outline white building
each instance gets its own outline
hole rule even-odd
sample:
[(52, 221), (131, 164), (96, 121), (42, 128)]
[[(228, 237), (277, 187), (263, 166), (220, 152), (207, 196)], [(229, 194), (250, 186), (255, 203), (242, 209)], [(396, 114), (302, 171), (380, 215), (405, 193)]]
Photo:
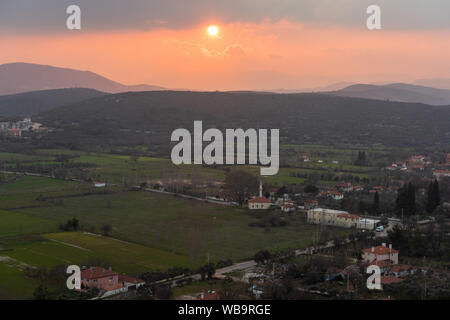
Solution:
[(380, 221), (381, 220), (369, 219), (365, 218), (361, 218), (358, 222), (357, 224), (357, 228), (360, 229), (374, 230), (376, 226)]

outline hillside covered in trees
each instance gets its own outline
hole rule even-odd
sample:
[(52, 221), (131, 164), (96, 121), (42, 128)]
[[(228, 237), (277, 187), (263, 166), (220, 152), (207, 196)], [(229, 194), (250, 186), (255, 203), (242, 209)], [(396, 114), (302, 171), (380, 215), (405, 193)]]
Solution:
[(282, 94), (243, 92), (190, 92), (159, 91), (126, 93), (97, 97), (40, 114), (37, 120), (57, 130), (46, 137), (47, 146), (69, 147), (80, 149), (107, 149), (111, 146), (126, 145), (146, 145), (157, 151), (168, 150), (171, 132), (177, 128), (186, 128), (192, 130), (194, 120), (202, 120), (204, 130), (213, 127), (221, 129), (230, 128), (276, 128), (280, 129), (280, 143), (298, 144), (307, 143), (368, 145), (377, 144), (391, 146), (416, 146), (447, 145), (450, 138), (450, 107), (419, 104), (381, 101), (356, 98), (336, 97), (318, 94)]

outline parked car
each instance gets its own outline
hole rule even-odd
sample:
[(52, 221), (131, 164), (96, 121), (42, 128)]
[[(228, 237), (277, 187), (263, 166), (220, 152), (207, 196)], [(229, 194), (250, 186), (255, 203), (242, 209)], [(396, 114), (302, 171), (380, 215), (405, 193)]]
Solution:
[(376, 228), (376, 232), (380, 232), (384, 231), (384, 227), (383, 226), (379, 226), (377, 227)]

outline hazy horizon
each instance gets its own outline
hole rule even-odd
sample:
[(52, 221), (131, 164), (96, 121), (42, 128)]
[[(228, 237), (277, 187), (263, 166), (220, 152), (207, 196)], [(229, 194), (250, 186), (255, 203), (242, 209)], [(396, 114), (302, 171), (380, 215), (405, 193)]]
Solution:
[[(244, 1), (224, 3), (216, 1), (194, 1), (188, 6), (162, 1), (130, 1), (125, 4), (118, 1), (76, 1), (81, 8), (82, 30), (66, 30), (65, 21), (68, 16), (64, 10), (72, 1), (61, 1), (57, 4), (46, 0), (36, 3), (24, 0), (0, 4), (0, 63), (25, 62), (90, 71), (127, 85), (142, 84), (158, 85), (169, 88), (184, 88), (194, 90), (301, 90), (343, 82), (361, 83), (402, 82), (410, 83), (417, 79), (450, 78), (450, 41), (450, 22), (446, 14), (450, 6), (446, 1), (434, 0), (424, 4), (419, 1), (377, 1), (381, 8), (382, 30), (371, 30), (366, 29), (366, 8), (372, 2), (351, 0), (338, 4), (332, 1)], [(206, 28), (211, 25), (218, 26), (219, 32), (214, 36), (209, 35)]]

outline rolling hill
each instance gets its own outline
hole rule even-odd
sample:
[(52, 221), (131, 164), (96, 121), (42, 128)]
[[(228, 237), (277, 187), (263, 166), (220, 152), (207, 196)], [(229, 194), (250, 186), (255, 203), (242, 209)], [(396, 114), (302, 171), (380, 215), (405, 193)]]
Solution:
[(337, 91), (327, 92), (327, 94), (339, 96), (365, 98), (370, 99), (406, 102), (415, 102), (433, 105), (450, 105), (450, 90), (439, 89), (428, 87), (399, 83), (395, 83), (391, 84), (383, 85), (357, 84), (352, 85)]
[(125, 93), (98, 97), (67, 106), (55, 109), (39, 115), (38, 121), (59, 130), (46, 138), (46, 143), (59, 147), (69, 147), (78, 149), (107, 150), (113, 146), (147, 146), (152, 150), (168, 152), (170, 148), (170, 135), (175, 128), (185, 128), (192, 130), (194, 120), (203, 120), (203, 128), (218, 128), (222, 130), (229, 128), (280, 128), (280, 143), (303, 143), (346, 144), (358, 145), (379, 144), (393, 146), (448, 145), (450, 134), (448, 123), (450, 116), (450, 108), (413, 103), (405, 103), (332, 96), (323, 94), (285, 94), (238, 92), (189, 92), (159, 91), (148, 92)]
[(12, 63), (0, 65), (0, 95), (12, 94), (32, 91), (58, 89), (65, 88), (89, 88), (104, 92), (113, 93), (133, 91), (142, 91), (165, 90), (161, 87), (142, 84), (133, 86), (124, 85), (120, 83), (113, 81), (89, 71), (81, 71), (72, 69), (55, 67), (51, 66), (25, 63)]
[(0, 96), (0, 116), (5, 117), (18, 117), (33, 116), (39, 113), (51, 110), (68, 104), (77, 103), (83, 100), (89, 99), (100, 96), (106, 95), (106, 93), (91, 89), (77, 88), (73, 88), (69, 89), (62, 89), (38, 91), (17, 94)]

